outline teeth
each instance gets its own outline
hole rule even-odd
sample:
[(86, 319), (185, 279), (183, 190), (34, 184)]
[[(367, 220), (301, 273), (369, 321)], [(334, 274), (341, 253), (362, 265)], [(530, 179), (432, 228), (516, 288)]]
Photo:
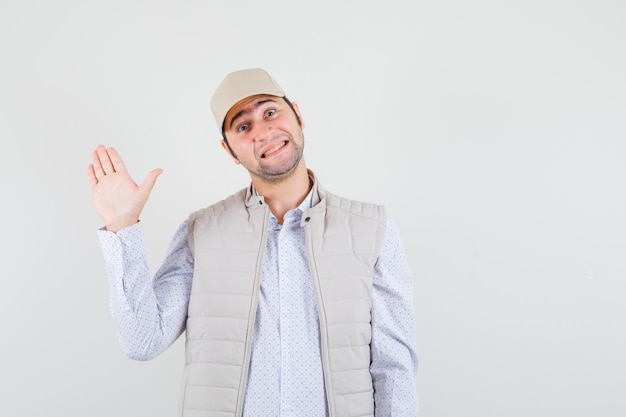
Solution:
[(279, 143), (275, 146), (275, 147), (267, 151), (263, 154), (263, 157), (266, 157), (272, 154), (285, 145), (285, 143), (287, 142), (283, 141)]

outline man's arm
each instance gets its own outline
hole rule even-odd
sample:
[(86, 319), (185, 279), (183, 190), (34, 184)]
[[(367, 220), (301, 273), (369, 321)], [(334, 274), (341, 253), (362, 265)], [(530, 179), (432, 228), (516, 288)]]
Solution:
[(186, 222), (180, 227), (171, 244), (165, 262), (153, 280), (146, 262), (145, 243), (139, 217), (161, 170), (152, 170), (141, 185), (137, 185), (130, 176), (122, 159), (115, 149), (100, 145), (92, 152), (92, 162), (86, 170), (95, 209), (104, 222), (106, 229), (98, 231), (110, 282), (110, 303), (112, 315), (121, 345), (127, 356), (139, 360), (151, 359), (169, 347), (184, 330), (193, 266), (193, 259), (186, 240)]
[(167, 349), (184, 331), (193, 273), (193, 258), (187, 242), (186, 233), (186, 221), (179, 227), (171, 242), (165, 260), (153, 280), (146, 262), (145, 244), (141, 223), (122, 229), (115, 234), (101, 229), (98, 233), (103, 252), (110, 285), (110, 303), (111, 313), (122, 349), (129, 358), (137, 360), (148, 360), (157, 356)]
[(370, 370), (374, 384), (375, 414), (379, 416), (410, 417), (418, 416), (418, 403), (416, 389), (417, 362), (415, 325), (413, 303), (413, 281), (404, 252), (397, 226), (390, 220), (388, 224), (380, 255), (376, 265), (373, 286), (371, 362)]

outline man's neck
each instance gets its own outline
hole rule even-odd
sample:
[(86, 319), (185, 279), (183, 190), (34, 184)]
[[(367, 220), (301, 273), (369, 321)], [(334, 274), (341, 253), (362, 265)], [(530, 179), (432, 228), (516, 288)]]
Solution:
[(303, 159), (295, 170), (289, 177), (275, 183), (270, 183), (262, 181), (257, 178), (252, 178), (253, 184), (258, 194), (264, 197), (264, 200), (276, 218), (279, 224), (282, 224), (284, 216), (288, 211), (298, 207), (306, 197), (311, 189), (312, 183), (309, 176)]

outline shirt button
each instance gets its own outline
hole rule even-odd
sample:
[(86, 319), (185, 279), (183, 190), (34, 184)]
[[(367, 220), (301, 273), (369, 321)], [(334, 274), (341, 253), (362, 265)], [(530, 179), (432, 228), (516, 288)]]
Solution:
[(311, 218), (307, 216), (304, 220), (306, 221), (304, 222), (309, 222)]

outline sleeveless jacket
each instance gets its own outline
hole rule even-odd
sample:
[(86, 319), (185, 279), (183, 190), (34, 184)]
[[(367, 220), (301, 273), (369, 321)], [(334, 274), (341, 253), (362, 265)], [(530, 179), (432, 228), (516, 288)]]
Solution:
[[(194, 256), (194, 273), (186, 327), (186, 360), (182, 398), (182, 417), (241, 417), (249, 366), (252, 334), (257, 307), (268, 220), (270, 212), (262, 197), (255, 195), (249, 187), (213, 205), (190, 215), (188, 223), (188, 240)], [(316, 296), (320, 323), (320, 343), (328, 410), (331, 417), (374, 416), (373, 388), (370, 371), (371, 303), (374, 266), (378, 256), (386, 228), (386, 214), (383, 206), (347, 200), (327, 192), (315, 181), (313, 187), (313, 205), (302, 216), (301, 224), (305, 229), (308, 260)]]

